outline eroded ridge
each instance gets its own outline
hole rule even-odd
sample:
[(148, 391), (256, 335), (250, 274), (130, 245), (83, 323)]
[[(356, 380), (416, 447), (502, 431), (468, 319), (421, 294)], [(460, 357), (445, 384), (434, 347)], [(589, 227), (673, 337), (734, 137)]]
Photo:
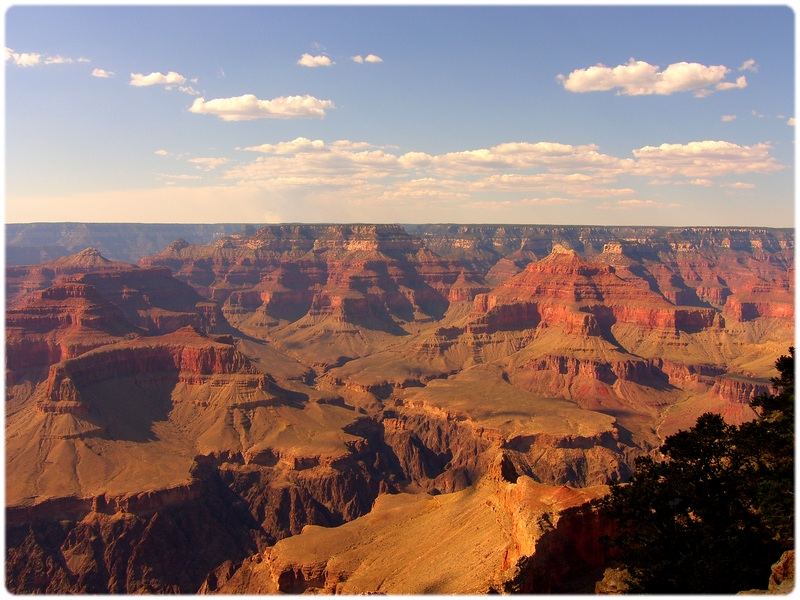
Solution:
[(769, 229), (410, 225), (270, 225), (200, 245), (178, 240), (134, 265), (107, 260), (93, 248), (48, 263), (7, 269), (7, 583), (13, 592), (336, 593), (452, 593), (577, 591), (581, 577), (603, 565), (598, 539), (608, 528), (586, 504), (605, 493), (608, 484), (629, 477), (635, 457), (653, 453), (663, 439), (710, 409), (737, 424), (753, 417), (748, 401), (769, 388), (773, 360), (793, 342), (793, 231)]

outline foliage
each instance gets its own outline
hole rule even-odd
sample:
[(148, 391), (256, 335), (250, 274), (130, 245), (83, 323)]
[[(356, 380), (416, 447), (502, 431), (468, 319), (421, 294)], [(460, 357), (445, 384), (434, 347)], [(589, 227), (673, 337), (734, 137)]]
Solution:
[(778, 559), (782, 551), (793, 547), (794, 467), (794, 348), (775, 362), (780, 375), (772, 380), (776, 393), (759, 396), (750, 403), (758, 415), (756, 419), (739, 427), (726, 424), (720, 416), (709, 413), (702, 415), (691, 429), (670, 436), (660, 449), (665, 458), (659, 462), (647, 456), (636, 460), (634, 476), (628, 483), (614, 486), (600, 508), (618, 524), (618, 533), (607, 541), (629, 574), (631, 591), (650, 593), (732, 593), (742, 590), (766, 587), (771, 565)]

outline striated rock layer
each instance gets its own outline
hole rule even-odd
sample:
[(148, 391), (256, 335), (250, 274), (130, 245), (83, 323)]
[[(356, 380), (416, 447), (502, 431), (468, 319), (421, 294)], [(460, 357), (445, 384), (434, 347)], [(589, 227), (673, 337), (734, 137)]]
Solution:
[(190, 325), (209, 331), (225, 331), (225, 323), (218, 306), (204, 300), (189, 286), (173, 278), (167, 268), (142, 269), (134, 265), (106, 260), (94, 247), (38, 266), (10, 268), (6, 281), (8, 300), (6, 315), (7, 381), (11, 386), (24, 377), (36, 382), (48, 366), (100, 346), (136, 336), (164, 333)]
[(358, 224), (265, 226), (196, 243), (178, 240), (134, 265), (108, 260), (92, 248), (37, 265), (7, 268), (6, 411), (7, 585), (14, 593), (196, 593), (451, 593), (592, 591), (605, 557), (598, 540), (609, 528), (586, 503), (604, 493), (608, 483), (629, 478), (635, 457), (653, 453), (665, 437), (711, 410), (738, 424), (754, 417), (747, 403), (768, 389), (774, 361), (793, 341), (793, 231), (764, 229)]

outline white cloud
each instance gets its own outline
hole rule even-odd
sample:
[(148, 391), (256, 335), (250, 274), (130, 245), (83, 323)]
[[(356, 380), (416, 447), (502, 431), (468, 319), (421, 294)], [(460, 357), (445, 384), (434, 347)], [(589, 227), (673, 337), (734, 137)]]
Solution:
[(90, 62), (88, 58), (83, 57), (76, 59), (59, 55), (46, 55), (36, 52), (15, 52), (12, 48), (5, 47), (5, 61), (20, 67), (30, 67), (40, 65), (57, 65)]
[(785, 168), (771, 156), (769, 143), (744, 146), (722, 141), (704, 141), (643, 147), (633, 151), (630, 157), (617, 157), (603, 153), (594, 145), (573, 145), (550, 142), (511, 142), (489, 147), (438, 154), (415, 151), (401, 153), (362, 142), (343, 140), (333, 142), (299, 137), (292, 140), (246, 147), (240, 150), (261, 154), (256, 160), (234, 166), (223, 173), (226, 178), (265, 186), (314, 185), (327, 179), (353, 178), (353, 186), (378, 185), (378, 198), (460, 197), (465, 193), (471, 195), (523, 194), (529, 197), (566, 197), (586, 199), (629, 199), (637, 194), (635, 187), (619, 185), (618, 180), (622, 175), (649, 178), (649, 185), (687, 184), (705, 187), (714, 187), (716, 177), (739, 173), (769, 173)]
[(251, 93), (236, 97), (220, 98), (207, 101), (202, 97), (195, 100), (189, 110), (191, 113), (213, 115), (225, 121), (242, 121), (266, 118), (286, 119), (291, 118), (323, 118), (328, 110), (336, 107), (331, 100), (322, 100), (310, 95), (279, 97), (269, 100), (261, 100)]
[(309, 68), (326, 67), (334, 65), (334, 61), (327, 55), (313, 55), (306, 53), (304, 53), (297, 62), (298, 65)]
[(447, 153), (435, 156), (420, 152), (409, 152), (399, 157), (400, 164), (408, 168), (433, 168), (444, 171), (482, 170), (489, 171), (501, 169), (520, 169), (547, 166), (555, 166), (572, 167), (580, 165), (586, 167), (622, 167), (622, 160), (600, 153), (596, 145), (590, 144), (577, 146), (552, 142), (510, 142), (484, 148)]
[[(229, 215), (246, 208), (245, 198), (261, 207), (260, 212), (279, 214), (287, 220), (301, 220), (305, 214), (316, 214), (328, 220), (401, 220), (411, 213), (445, 221), (455, 213), (467, 219), (522, 219), (535, 219), (538, 211), (576, 220), (593, 208), (607, 210), (608, 222), (628, 219), (624, 212), (629, 209), (631, 222), (642, 217), (635, 209), (665, 211), (679, 206), (672, 201), (681, 192), (658, 187), (658, 199), (649, 199), (656, 185), (698, 185), (697, 199), (719, 200), (755, 186), (738, 180), (752, 174), (766, 174), (785, 168), (770, 155), (771, 147), (765, 143), (746, 146), (724, 141), (702, 141), (641, 147), (620, 157), (604, 153), (594, 144), (574, 145), (549, 141), (539, 142), (513, 141), (490, 146), (436, 154), (343, 139), (335, 141), (298, 137), (239, 149), (252, 154), (240, 155), (235, 162), (224, 156), (191, 157), (158, 148), (156, 155), (177, 158), (196, 168), (193, 174), (155, 174), (162, 182), (158, 190), (165, 205), (198, 197), (210, 203), (192, 216), (219, 219), (219, 210)], [(83, 194), (70, 201), (72, 209), (84, 201), (112, 221), (129, 215), (127, 209), (111, 207), (102, 210), (101, 195)], [(36, 211), (16, 197), (11, 212), (17, 220)], [(45, 220), (64, 214), (58, 205), (42, 201), (37, 207), (55, 206)], [(217, 176), (225, 185), (196, 185), (211, 175)], [(155, 190), (144, 190), (143, 197), (155, 202), (158, 196)], [(165, 215), (178, 214), (168, 206)], [(113, 197), (128, 199), (123, 193)], [(213, 206), (212, 200), (225, 206)]]
[(765, 118), (765, 115), (757, 111), (758, 110), (753, 109), (751, 112), (752, 116), (757, 118), (761, 119)]
[(114, 73), (101, 68), (94, 68), (91, 73), (92, 76), (98, 78), (109, 78), (114, 76)]
[(58, 55), (52, 56), (46, 56), (43, 62), (47, 65), (56, 64), (71, 64), (77, 61), (71, 58)]
[(658, 146), (646, 146), (632, 151), (636, 161), (631, 170), (633, 174), (667, 177), (680, 176), (691, 178), (708, 178), (735, 173), (765, 173), (777, 171), (783, 168), (770, 154), (770, 144), (762, 143), (746, 146), (724, 141), (703, 140), (684, 144), (662, 144)]
[(323, 140), (312, 140), (302, 137), (298, 137), (293, 140), (274, 144), (265, 144), (242, 148), (246, 151), (257, 152), (269, 154), (294, 154), (302, 152), (317, 151), (325, 150), (327, 146)]
[(721, 117), (721, 121), (727, 123), (736, 120), (736, 115), (730, 114), (726, 115), (722, 115)]
[(373, 54), (367, 54), (366, 56), (356, 55), (352, 57), (353, 62), (360, 64), (366, 63), (370, 63), (375, 64), (384, 62), (380, 56)]
[(705, 65), (698, 63), (680, 62), (671, 64), (661, 71), (659, 66), (631, 58), (626, 64), (609, 67), (602, 64), (574, 70), (566, 76), (559, 74), (558, 79), (567, 91), (580, 93), (617, 90), (618, 95), (669, 95), (675, 93), (692, 91), (697, 96), (701, 97), (710, 94), (712, 89), (723, 90), (746, 87), (746, 79), (742, 76), (734, 83), (723, 81), (730, 69), (723, 65)]
[(794, 127), (796, 123), (796, 121), (795, 117), (789, 117), (786, 122), (788, 126), (790, 126)]
[(716, 90), (723, 91), (735, 89), (743, 89), (747, 87), (747, 82), (746, 77), (742, 75), (737, 78), (734, 82), (722, 82), (718, 83), (715, 87)]
[(147, 75), (140, 73), (130, 73), (130, 85), (137, 87), (146, 87), (158, 85), (168, 86), (175, 85), (183, 85), (186, 81), (186, 77), (174, 71), (170, 71), (165, 74), (160, 72), (153, 72)]
[[(199, 96), (200, 92), (191, 86), (178, 86), (177, 88), (179, 92), (185, 93), (189, 95), (195, 96)], [(169, 89), (171, 88), (166, 88)]]
[(628, 187), (614, 187), (610, 185), (615, 179), (614, 175), (607, 175), (600, 172), (594, 172), (590, 175), (585, 173), (573, 173), (545, 172), (546, 173), (528, 174), (505, 173), (492, 175), (472, 181), (467, 185), (471, 191), (485, 191), (497, 192), (504, 191), (522, 193), (540, 193), (563, 194), (585, 198), (596, 198), (623, 197), (635, 194), (635, 190)]
[(40, 64), (42, 55), (38, 53), (18, 53), (7, 47), (5, 49), (5, 59), (7, 62), (11, 62), (17, 66), (24, 67), (31, 67)]
[(191, 158), (186, 161), (197, 166), (196, 167), (205, 171), (210, 171), (219, 167), (227, 163), (229, 159), (222, 157), (199, 157), (195, 158)]
[(743, 71), (758, 72), (758, 66), (756, 60), (751, 58), (744, 61), (740, 66), (738, 70)]
[[(180, 92), (195, 96), (199, 96), (200, 92), (191, 86), (187, 84), (187, 78), (183, 75), (174, 71), (170, 71), (166, 73), (154, 72), (146, 75), (141, 73), (131, 73), (129, 85), (137, 87), (164, 86), (165, 89), (170, 90), (176, 89)], [(196, 77), (188, 80), (194, 83), (198, 81)]]

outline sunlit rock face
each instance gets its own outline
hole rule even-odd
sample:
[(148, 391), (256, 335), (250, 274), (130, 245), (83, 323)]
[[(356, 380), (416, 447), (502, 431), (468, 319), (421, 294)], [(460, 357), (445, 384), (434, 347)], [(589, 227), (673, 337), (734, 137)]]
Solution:
[(769, 389), (774, 360), (793, 342), (793, 231), (767, 229), (413, 225), (358, 225), (275, 225), (192, 243), (178, 239), (135, 265), (109, 260), (92, 248), (38, 265), (7, 267), (6, 361), (7, 583), (13, 592), (328, 593), (482, 593), (490, 591), (560, 592), (603, 563), (597, 540), (609, 530), (585, 504), (631, 474), (635, 457), (654, 453), (664, 438), (712, 410), (734, 424), (754, 418), (748, 402)]

